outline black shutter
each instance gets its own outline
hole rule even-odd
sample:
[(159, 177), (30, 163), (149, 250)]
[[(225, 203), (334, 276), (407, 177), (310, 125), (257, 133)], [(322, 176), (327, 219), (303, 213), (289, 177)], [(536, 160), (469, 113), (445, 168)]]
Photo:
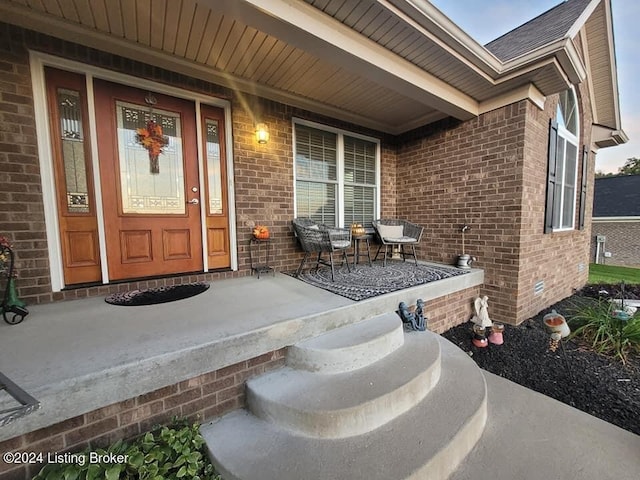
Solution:
[(579, 228), (580, 230), (584, 229), (585, 225), (585, 213), (587, 190), (587, 177), (589, 158), (589, 150), (587, 146), (583, 146), (582, 171), (581, 194), (580, 199), (579, 222)]
[(545, 214), (544, 233), (551, 233), (553, 230), (553, 212), (554, 196), (556, 180), (556, 167), (557, 141), (558, 123), (553, 119), (551, 118), (549, 132), (548, 159), (547, 189), (546, 194)]

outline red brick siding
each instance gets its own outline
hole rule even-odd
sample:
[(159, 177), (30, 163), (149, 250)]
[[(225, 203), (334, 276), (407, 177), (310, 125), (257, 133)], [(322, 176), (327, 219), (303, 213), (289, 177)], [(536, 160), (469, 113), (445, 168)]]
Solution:
[(472, 227), (465, 237), (465, 252), (478, 258), (475, 266), (485, 269), (485, 284), (482, 292), (490, 297), (491, 316), (497, 320), (514, 323), (516, 312), (515, 298), (518, 286), (518, 248), (520, 239), (522, 171), (526, 102), (519, 102), (466, 122), (457, 124), (449, 122), (415, 134), (416, 138), (405, 142), (398, 152), (398, 211), (400, 216), (423, 225), (425, 229), (420, 247), (420, 256), (425, 259), (453, 264), (463, 248), (459, 228), (465, 222)]
[[(472, 227), (465, 237), (467, 253), (477, 257), (475, 266), (485, 270), (485, 283), (481, 293), (489, 295), (492, 319), (509, 323), (520, 323), (549, 305), (572, 294), (574, 290), (584, 285), (588, 272), (589, 225), (592, 209), (594, 158), (589, 155), (586, 229), (543, 234), (546, 181), (549, 119), (556, 113), (557, 96), (547, 98), (545, 109), (541, 111), (529, 101), (522, 101), (487, 113), (465, 123), (434, 125), (408, 136), (398, 151), (398, 214), (424, 226), (425, 230), (419, 251), (422, 258), (452, 264), (463, 246), (459, 227), (463, 222)], [(584, 86), (578, 90), (581, 114), (581, 144), (590, 145), (591, 112)], [(544, 292), (534, 296), (534, 284), (544, 280)], [(582, 155), (578, 154), (578, 190), (581, 183)], [(576, 199), (576, 229), (578, 225), (580, 194)]]
[[(147, 431), (158, 425), (168, 424), (176, 416), (195, 422), (203, 422), (219, 416), (229, 411), (243, 407), (245, 402), (244, 384), (247, 379), (283, 365), (286, 349), (282, 349), (177, 383), (137, 397), (113, 404), (0, 443), (0, 452), (41, 452), (45, 453), (64, 452), (77, 452), (89, 447), (103, 447), (120, 439), (129, 439)], [(36, 465), (8, 465), (0, 460), (0, 480), (31, 479), (42, 466)]]
[[(600, 262), (609, 265), (623, 266), (636, 268), (640, 268), (640, 220), (633, 222), (597, 222), (592, 224), (591, 241), (591, 249), (590, 262), (595, 262), (596, 258), (596, 235), (604, 235), (606, 238), (606, 242), (603, 246), (600, 255)], [(604, 251), (611, 252), (612, 256), (609, 258), (604, 258)]]
[[(30, 304), (100, 295), (137, 288), (185, 283), (195, 279), (207, 281), (250, 274), (248, 244), (253, 223), (266, 223), (272, 231), (272, 265), (279, 271), (294, 271), (303, 256), (291, 231), (290, 224), (294, 212), (293, 173), (292, 118), (298, 117), (382, 139), (382, 216), (395, 216), (395, 148), (388, 137), (355, 125), (330, 119), (285, 105), (252, 96), (162, 69), (59, 40), (0, 22), (0, 67), (4, 81), (0, 82), (0, 95), (4, 99), (0, 109), (2, 124), (0, 132), (0, 167), (11, 174), (0, 179), (0, 234), (6, 234), (15, 245), (17, 254), (17, 266), (20, 270), (19, 295)], [(235, 203), (239, 271), (235, 272), (215, 272), (139, 282), (126, 282), (115, 285), (78, 288), (52, 294), (51, 286), (33, 113), (33, 103), (28, 62), (28, 48), (40, 50), (70, 59), (217, 97), (229, 99), (232, 105), (232, 128), (234, 155)], [(270, 142), (266, 145), (258, 145), (254, 138), (254, 126), (257, 121), (266, 122), (270, 130)]]
[(426, 306), (428, 321), (428, 329), (437, 333), (442, 333), (455, 326), (470, 320), (474, 312), (474, 301), (480, 294), (481, 287), (473, 287), (426, 302)]
[(14, 41), (14, 35), (20, 36), (19, 30), (0, 23), (0, 172), (0, 235), (6, 235), (16, 250), (18, 262), (20, 294), (25, 297), (35, 296), (40, 292), (50, 290), (46, 236), (44, 224), (44, 214), (36, 142), (33, 102), (27, 51), (19, 42)]
[[(582, 145), (590, 145), (590, 135), (592, 120), (588, 93), (584, 85), (576, 90), (581, 115), (578, 166), (578, 193), (576, 200), (575, 230), (543, 234), (543, 224), (546, 189), (547, 159), (549, 119), (555, 116), (558, 96), (549, 97), (546, 102), (544, 112), (529, 104), (527, 108), (523, 191), (523, 208), (516, 318), (521, 321), (533, 315), (550, 305), (570, 295), (585, 284), (588, 276), (590, 227), (593, 201), (593, 185), (595, 158), (593, 154), (589, 155), (585, 226), (584, 230), (579, 230), (579, 215), (580, 187), (582, 179)], [(534, 296), (534, 285), (540, 281), (544, 281), (544, 292)]]

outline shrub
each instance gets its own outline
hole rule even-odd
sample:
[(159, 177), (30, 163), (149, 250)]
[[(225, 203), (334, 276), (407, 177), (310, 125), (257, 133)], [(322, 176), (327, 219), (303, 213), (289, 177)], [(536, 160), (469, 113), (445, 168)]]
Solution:
[[(165, 427), (149, 432), (130, 443), (119, 441), (106, 449), (97, 449), (73, 455), (74, 460), (81, 459), (72, 463), (52, 463), (43, 467), (34, 480), (113, 480), (126, 479), (155, 480), (178, 479), (205, 480), (221, 480), (204, 453), (204, 440), (200, 434), (198, 425), (175, 424), (170, 427)], [(122, 463), (111, 463), (108, 459), (121, 454)], [(94, 461), (99, 458), (103, 461)]]
[(603, 354), (616, 356), (625, 364), (629, 351), (640, 350), (640, 315), (636, 315), (628, 320), (624, 320), (615, 316), (614, 312), (618, 307), (613, 303), (606, 299), (601, 298), (592, 302), (584, 303), (577, 305), (571, 310), (569, 324), (573, 330), (572, 337), (581, 337), (590, 344), (594, 351)]

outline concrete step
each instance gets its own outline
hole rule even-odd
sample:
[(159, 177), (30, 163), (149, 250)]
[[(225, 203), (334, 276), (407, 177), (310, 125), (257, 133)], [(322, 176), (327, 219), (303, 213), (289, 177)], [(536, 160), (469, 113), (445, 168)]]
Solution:
[(325, 373), (339, 373), (358, 369), (374, 363), (388, 355), (403, 345), (404, 341), (403, 327), (400, 318), (394, 313), (387, 313), (368, 320), (330, 331), (322, 335), (299, 343), (289, 348), (287, 354), (286, 362), (288, 366), (294, 369)]
[(397, 349), (374, 364), (352, 371), (335, 374), (327, 374), (294, 369), (285, 367), (247, 381), (246, 389), (248, 410), (256, 416), (302, 435), (329, 438), (339, 438), (362, 434), (377, 428), (412, 408), (423, 399), (437, 383), (440, 376), (440, 349), (438, 338), (434, 335), (407, 334), (402, 348)]
[[(342, 438), (322, 438), (308, 436), (257, 417), (245, 410), (235, 411), (213, 422), (203, 425), (201, 431), (206, 441), (210, 457), (225, 480), (284, 480), (345, 479), (356, 480), (445, 479), (456, 469), (481, 436), (486, 420), (486, 384), (481, 371), (467, 355), (445, 340), (430, 332), (406, 334), (404, 349), (413, 344), (438, 342), (441, 352), (441, 377), (430, 393), (402, 415), (393, 418), (378, 428), (359, 435)], [(391, 359), (390, 355), (376, 364), (380, 370)], [(352, 387), (353, 394), (357, 395), (362, 385)], [(331, 399), (331, 393), (323, 395), (323, 399)]]

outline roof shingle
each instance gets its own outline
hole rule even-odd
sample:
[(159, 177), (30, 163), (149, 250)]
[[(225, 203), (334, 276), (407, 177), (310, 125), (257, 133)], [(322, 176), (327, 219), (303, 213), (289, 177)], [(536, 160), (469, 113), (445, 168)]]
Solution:
[(504, 62), (518, 57), (550, 43), (564, 38), (586, 8), (594, 0), (566, 0), (535, 18), (485, 45), (485, 47), (499, 59)]

